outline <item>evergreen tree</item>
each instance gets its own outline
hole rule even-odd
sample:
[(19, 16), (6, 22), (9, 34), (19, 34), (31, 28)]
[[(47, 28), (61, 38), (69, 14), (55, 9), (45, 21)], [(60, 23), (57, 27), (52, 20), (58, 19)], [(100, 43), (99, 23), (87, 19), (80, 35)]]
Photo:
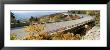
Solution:
[(20, 23), (20, 20), (17, 20), (17, 23)]
[(11, 12), (10, 15), (11, 13), (11, 23), (15, 23), (16, 22), (16, 18), (14, 14), (14, 13)]
[(35, 19), (32, 15), (31, 18), (29, 20), (30, 22), (35, 21)]
[(38, 18), (36, 16), (35, 21), (38, 21)]
[(11, 11), (11, 16), (14, 20), (15, 18), (15, 17), (13, 13)]

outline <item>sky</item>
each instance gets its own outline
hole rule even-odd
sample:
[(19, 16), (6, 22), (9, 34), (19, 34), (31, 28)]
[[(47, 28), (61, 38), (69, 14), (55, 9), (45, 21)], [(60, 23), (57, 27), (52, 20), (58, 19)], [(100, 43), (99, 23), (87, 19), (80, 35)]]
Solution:
[(67, 10), (12, 10), (11, 12), (15, 14), (16, 18), (19, 20), (20, 19), (24, 19), (32, 17), (30, 16), (38, 17), (51, 14), (62, 12), (67, 12)]
[(41, 13), (46, 12), (64, 12), (68, 10), (34, 10), (36, 11), (32, 10), (26, 10), (28, 11), (24, 10), (13, 10), (10, 12), (17, 13), (30, 13), (41, 12)]

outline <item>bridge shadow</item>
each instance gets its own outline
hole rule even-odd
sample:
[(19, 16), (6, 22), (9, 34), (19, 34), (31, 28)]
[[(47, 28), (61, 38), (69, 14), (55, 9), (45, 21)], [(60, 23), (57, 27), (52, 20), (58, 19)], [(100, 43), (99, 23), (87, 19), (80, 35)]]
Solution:
[[(83, 25), (72, 28), (64, 31), (65, 33), (69, 32), (74, 34), (77, 35), (75, 34), (80, 34), (80, 36), (82, 36), (86, 35), (86, 32), (90, 30), (94, 25), (95, 27), (94, 21), (92, 21)], [(85, 25), (88, 25), (89, 27), (90, 28), (85, 28)]]
[(86, 28), (82, 27), (83, 26), (78, 26), (78, 27), (67, 30), (63, 31), (66, 33), (69, 32), (74, 34), (77, 35), (75, 34), (80, 34), (80, 36), (84, 36), (86, 33)]

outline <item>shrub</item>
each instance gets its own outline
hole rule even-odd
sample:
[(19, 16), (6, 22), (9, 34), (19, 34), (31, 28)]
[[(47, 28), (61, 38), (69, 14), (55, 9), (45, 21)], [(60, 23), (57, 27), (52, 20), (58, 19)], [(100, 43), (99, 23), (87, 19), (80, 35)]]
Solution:
[(16, 40), (17, 38), (17, 37), (16, 33), (11, 33), (10, 38), (12, 40)]

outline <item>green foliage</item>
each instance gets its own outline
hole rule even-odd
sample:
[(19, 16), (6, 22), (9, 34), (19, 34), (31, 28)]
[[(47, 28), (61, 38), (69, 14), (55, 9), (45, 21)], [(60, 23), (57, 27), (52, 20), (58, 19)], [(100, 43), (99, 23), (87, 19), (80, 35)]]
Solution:
[(18, 27), (22, 27), (23, 26), (30, 25), (27, 23), (23, 23), (19, 20), (16, 20), (16, 15), (15, 17), (14, 13), (11, 12), (11, 28)]
[(16, 33), (11, 33), (10, 38), (12, 40), (16, 40), (17, 38), (17, 37)]
[(95, 25), (100, 25), (100, 10), (90, 10), (92, 11), (88, 10), (88, 15), (95, 16)]
[(77, 14), (86, 14), (86, 10), (72, 10), (68, 11), (68, 13)]
[(11, 23), (16, 23), (16, 18), (14, 14), (14, 13), (11, 12), (10, 15), (11, 13)]
[(30, 24), (28, 23), (14, 23), (16, 24), (11, 24), (11, 28), (18, 27), (28, 26)]
[(11, 18), (15, 19), (14, 13), (11, 12)]
[(54, 22), (58, 22), (63, 18), (63, 14), (59, 13), (55, 13), (57, 14), (53, 14), (46, 16), (42, 16), (44, 17), (39, 18), (39, 22), (42, 23), (49, 23)]
[(32, 15), (31, 18), (28, 20), (31, 22), (36, 20)]

